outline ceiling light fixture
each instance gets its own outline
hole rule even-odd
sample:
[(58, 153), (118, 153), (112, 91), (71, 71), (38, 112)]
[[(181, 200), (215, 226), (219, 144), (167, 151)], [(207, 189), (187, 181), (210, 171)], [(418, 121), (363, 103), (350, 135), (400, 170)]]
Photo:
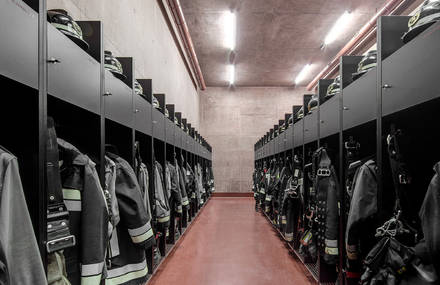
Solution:
[(234, 84), (235, 80), (235, 66), (233, 65), (228, 65), (229, 79), (229, 84), (232, 85)]
[(230, 11), (228, 11), (224, 13), (223, 21), (224, 31), (224, 46), (232, 51), (235, 49), (236, 41), (236, 14)]
[(307, 74), (310, 70), (311, 64), (306, 64), (297, 76), (295, 80), (295, 84), (297, 85), (305, 78)]
[(339, 18), (335, 23), (330, 31), (325, 38), (324, 43), (324, 45), (328, 45), (334, 41), (347, 27), (349, 22), (352, 18), (353, 14), (349, 11), (345, 11)]

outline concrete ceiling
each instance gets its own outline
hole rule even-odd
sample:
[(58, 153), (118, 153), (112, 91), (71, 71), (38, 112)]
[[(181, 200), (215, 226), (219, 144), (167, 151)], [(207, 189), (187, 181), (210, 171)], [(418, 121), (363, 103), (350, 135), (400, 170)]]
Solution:
[[(305, 85), (312, 80), (314, 76), (328, 64), (338, 52), (373, 15), (388, 1), (384, 0), (180, 0), (183, 10), (207, 86), (228, 86), (228, 80), (227, 65), (231, 58), (230, 53), (223, 45), (224, 32), (222, 22), (224, 12), (231, 9), (237, 12), (237, 36), (235, 53), (236, 77), (236, 86), (292, 86), (295, 78), (305, 64), (312, 63), (310, 75), (299, 85)], [(325, 37), (335, 22), (345, 10), (350, 10), (353, 14), (352, 20), (343, 33), (337, 40), (322, 50), (321, 46)]]

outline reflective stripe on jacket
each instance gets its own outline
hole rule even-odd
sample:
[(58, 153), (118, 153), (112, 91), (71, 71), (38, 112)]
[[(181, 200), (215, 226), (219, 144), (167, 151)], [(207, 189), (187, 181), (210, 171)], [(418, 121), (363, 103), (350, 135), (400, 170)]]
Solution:
[(62, 182), (64, 202), (69, 212), (69, 220), (71, 232), (76, 238), (76, 245), (64, 251), (66, 262), (68, 278), (72, 284), (100, 284), (103, 272), (106, 251), (109, 235), (109, 214), (106, 201), (95, 166), (95, 163), (71, 144), (63, 140), (58, 138), (58, 144), (62, 163), (60, 170)]
[(337, 177), (333, 166), (325, 148), (320, 148), (313, 154), (313, 166), (316, 172), (314, 187), (316, 192), (317, 214), (317, 242), (320, 255), (323, 256), (323, 260), (328, 264), (335, 264), (338, 259), (339, 250), (338, 246), (339, 230), (339, 201)]
[(118, 256), (111, 258), (111, 267), (108, 267), (105, 285), (122, 284), (130, 285), (135, 284), (141, 284), (147, 280), (148, 269), (146, 265), (145, 248), (154, 238), (146, 205), (135, 172), (128, 162), (116, 155), (108, 153), (106, 154), (115, 162), (117, 171), (115, 188), (121, 220), (116, 228), (117, 244), (120, 253)]
[(166, 166), (168, 170), (166, 173), (169, 173), (169, 182), (171, 196), (174, 203), (174, 205), (169, 205), (173, 207), (178, 214), (182, 213), (182, 198), (180, 190), (179, 180), (177, 171), (175, 167), (169, 162), (168, 163), (167, 161)]
[(167, 198), (166, 189), (164, 188), (162, 167), (159, 162), (155, 162), (154, 172), (155, 202), (155, 212), (158, 223), (168, 225), (170, 218), (170, 209)]
[(175, 164), (177, 169), (180, 188), (182, 199), (182, 206), (184, 207), (188, 207), (189, 203), (188, 197), (186, 189), (184, 173), (181, 167), (177, 164), (177, 160), (175, 160)]

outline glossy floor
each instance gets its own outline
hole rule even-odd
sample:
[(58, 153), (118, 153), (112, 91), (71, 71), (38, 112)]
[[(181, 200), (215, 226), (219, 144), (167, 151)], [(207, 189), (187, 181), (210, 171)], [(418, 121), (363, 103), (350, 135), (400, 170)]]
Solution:
[(148, 285), (246, 285), (293, 284), (297, 285), (306, 284), (312, 284), (306, 276), (306, 271), (289, 253), (265, 218), (261, 214), (254, 211), (254, 203), (253, 198), (224, 198), (216, 197), (211, 199), (175, 250), (158, 270)]

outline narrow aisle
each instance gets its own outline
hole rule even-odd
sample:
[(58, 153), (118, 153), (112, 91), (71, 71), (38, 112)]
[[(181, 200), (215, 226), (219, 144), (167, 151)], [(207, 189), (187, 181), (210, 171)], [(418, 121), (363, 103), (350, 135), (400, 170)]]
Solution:
[(312, 283), (307, 279), (305, 269), (291, 256), (270, 225), (261, 214), (254, 211), (254, 198), (212, 198), (175, 251), (159, 269), (148, 285), (169, 285), (173, 284), (184, 285), (248, 285), (291, 284), (299, 285)]

